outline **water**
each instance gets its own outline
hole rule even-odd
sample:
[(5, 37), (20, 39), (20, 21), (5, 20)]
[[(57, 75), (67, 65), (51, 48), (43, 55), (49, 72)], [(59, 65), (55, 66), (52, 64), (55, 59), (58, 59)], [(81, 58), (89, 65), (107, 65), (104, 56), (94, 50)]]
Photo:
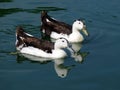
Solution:
[[(118, 0), (80, 0), (67, 0), (69, 1), (53, 0), (36, 1), (30, 0), (1, 0), (0, 3), (0, 60), (0, 90), (49, 90), (74, 90), (120, 90), (119, 82), (120, 83), (120, 59), (119, 55), (120, 51), (119, 45), (120, 47), (119, 37), (120, 39), (120, 9), (119, 5), (120, 1)], [(62, 65), (58, 68), (67, 70), (70, 69), (67, 74), (65, 78), (61, 78), (57, 73), (55, 67), (55, 61), (43, 62), (33, 61), (29, 59), (10, 53), (16, 51), (14, 43), (15, 43), (15, 28), (19, 25), (23, 26), (26, 31), (36, 36), (36, 37), (40, 37), (40, 11), (44, 9), (50, 11), (49, 14), (55, 18), (70, 24), (76, 19), (81, 18), (85, 19), (86, 23), (90, 36), (86, 38), (85, 42), (84, 42), (80, 51), (84, 57), (83, 63), (76, 62), (74, 58), (67, 57), (64, 62), (61, 60)], [(90, 54), (86, 54), (87, 51)]]

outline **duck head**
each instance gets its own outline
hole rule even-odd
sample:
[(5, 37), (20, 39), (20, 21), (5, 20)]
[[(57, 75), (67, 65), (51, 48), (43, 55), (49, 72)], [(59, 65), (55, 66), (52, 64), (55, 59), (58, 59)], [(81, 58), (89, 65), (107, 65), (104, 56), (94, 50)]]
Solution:
[(76, 20), (75, 20), (73, 24), (73, 26), (72, 26), (74, 31), (82, 31), (87, 37), (89, 34), (86, 28), (85, 22), (82, 20), (78, 20), (80, 19)]
[(67, 39), (63, 38), (58, 38), (60, 39), (56, 40), (55, 45), (55, 49), (60, 49), (67, 48), (72, 52), (74, 53), (75, 52), (72, 47), (72, 46), (68, 41)]

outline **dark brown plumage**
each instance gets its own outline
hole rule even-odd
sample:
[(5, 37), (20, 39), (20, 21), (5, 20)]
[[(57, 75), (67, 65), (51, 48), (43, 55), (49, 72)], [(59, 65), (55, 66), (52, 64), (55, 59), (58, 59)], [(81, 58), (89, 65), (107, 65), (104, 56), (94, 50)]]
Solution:
[[(59, 21), (56, 20), (52, 18), (48, 15), (46, 11), (42, 11), (41, 14), (41, 19), (42, 23), (41, 27), (41, 31), (45, 30), (45, 34), (49, 36), (50, 36), (51, 32), (53, 31), (59, 33), (67, 34), (68, 35), (72, 33), (72, 26), (63, 22)], [(47, 21), (48, 19), (49, 21), (50, 22)]]
[(23, 45), (23, 47), (27, 47), (30, 46), (41, 49), (42, 50), (48, 53), (52, 53), (52, 49), (54, 49), (54, 43), (52, 42), (40, 39), (37, 38), (29, 35), (30, 34), (25, 33), (25, 32), (22, 27), (17, 27), (16, 34), (16, 39), (18, 40), (16, 44), (16, 47), (20, 47), (18, 46)]

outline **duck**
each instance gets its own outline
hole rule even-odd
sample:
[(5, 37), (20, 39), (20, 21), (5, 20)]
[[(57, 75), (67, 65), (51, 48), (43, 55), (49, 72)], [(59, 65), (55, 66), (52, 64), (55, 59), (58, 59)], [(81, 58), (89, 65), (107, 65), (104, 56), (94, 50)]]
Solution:
[(83, 41), (84, 39), (83, 35), (82, 35), (81, 31), (87, 36), (89, 36), (89, 34), (86, 28), (86, 26), (83, 20), (78, 19), (74, 21), (72, 25), (70, 25), (64, 22), (60, 21), (57, 20), (51, 17), (47, 14), (47, 11), (42, 11), (41, 14), (41, 32), (46, 36), (48, 36), (54, 39), (57, 39), (61, 37), (66, 38), (69, 42), (74, 43), (78, 43)]
[(16, 29), (16, 41), (15, 43), (16, 49), (19, 53), (24, 54), (32, 55), (38, 57), (53, 59), (64, 58), (67, 56), (66, 50), (65, 52), (64, 48), (68, 48), (72, 50), (74, 50), (71, 47), (71, 45), (67, 39), (63, 38), (62, 37), (58, 39), (54, 42), (48, 41), (49, 40), (45, 40), (38, 38), (37, 38), (30, 34), (25, 32), (23, 28), (20, 26), (19, 25)]

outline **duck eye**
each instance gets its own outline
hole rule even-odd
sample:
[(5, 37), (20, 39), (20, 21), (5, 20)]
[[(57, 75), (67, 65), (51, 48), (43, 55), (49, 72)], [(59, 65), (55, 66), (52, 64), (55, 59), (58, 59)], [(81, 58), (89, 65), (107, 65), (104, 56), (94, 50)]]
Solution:
[(81, 22), (78, 23), (81, 24)]
[(65, 42), (63, 39), (62, 42)]

